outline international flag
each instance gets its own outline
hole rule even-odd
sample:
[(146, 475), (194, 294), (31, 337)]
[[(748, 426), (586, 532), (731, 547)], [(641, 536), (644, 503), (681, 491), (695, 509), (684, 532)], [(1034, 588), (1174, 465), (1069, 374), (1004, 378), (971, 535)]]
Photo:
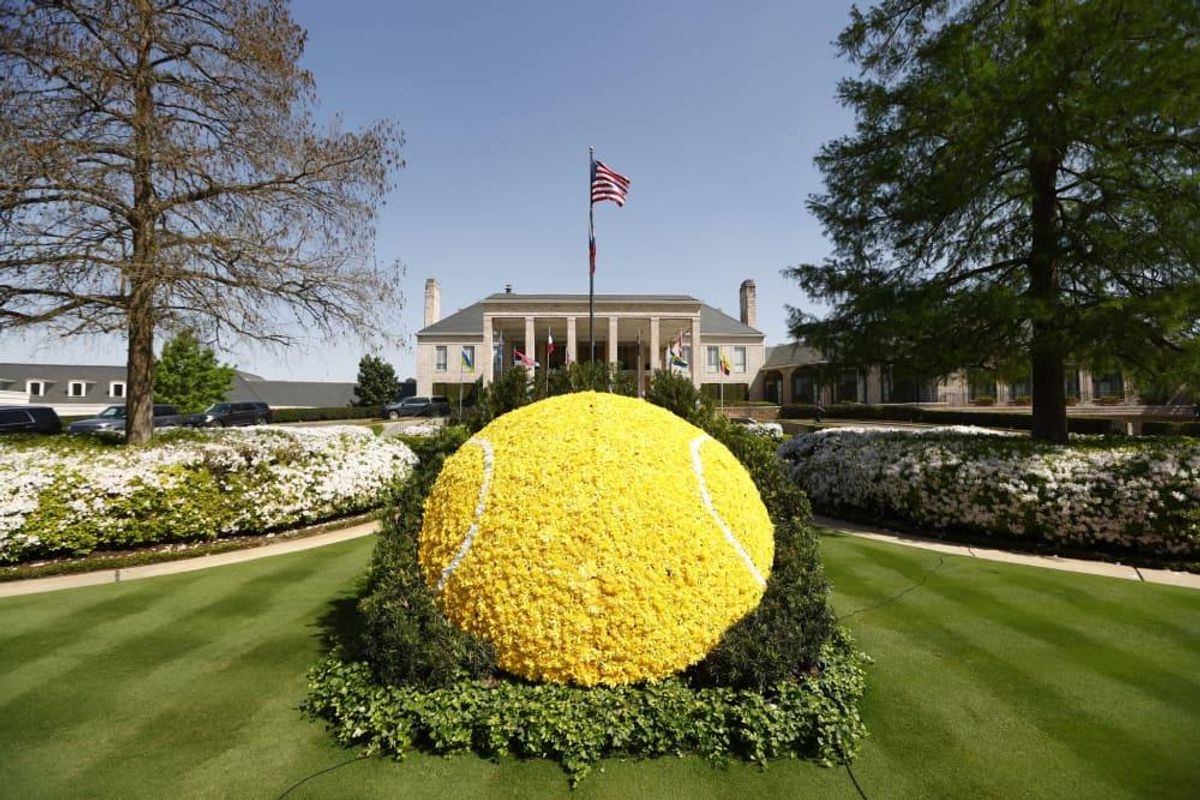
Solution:
[(514, 366), (520, 365), (532, 368), (536, 368), (538, 364), (534, 359), (518, 350), (514, 346), (513, 351), (513, 362)]
[(731, 374), (731, 366), (724, 353), (721, 353), (719, 357), (720, 370), (722, 374), (727, 376)]
[(463, 369), (470, 371), (474, 371), (474, 355), (473, 350), (469, 350), (464, 347), (461, 352), (461, 360)]
[(614, 202), (620, 207), (624, 205), (630, 184), (630, 179), (614, 171), (602, 162), (593, 160), (592, 164), (591, 203), (595, 203), (607, 200)]

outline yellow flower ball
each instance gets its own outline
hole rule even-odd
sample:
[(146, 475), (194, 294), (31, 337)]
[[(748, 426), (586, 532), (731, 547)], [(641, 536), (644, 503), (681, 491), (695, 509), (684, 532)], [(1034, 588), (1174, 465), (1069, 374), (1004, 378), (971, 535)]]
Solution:
[(442, 610), (454, 625), (494, 644), (501, 669), (531, 680), (584, 685), (629, 683), (668, 676), (702, 659), (730, 626), (758, 605), (764, 590), (774, 552), (773, 527), (750, 475), (723, 445), (664, 409), (633, 398), (589, 392), (551, 398), (511, 412), (493, 421), (447, 460), (426, 502), (419, 557), (426, 582), (437, 591)]

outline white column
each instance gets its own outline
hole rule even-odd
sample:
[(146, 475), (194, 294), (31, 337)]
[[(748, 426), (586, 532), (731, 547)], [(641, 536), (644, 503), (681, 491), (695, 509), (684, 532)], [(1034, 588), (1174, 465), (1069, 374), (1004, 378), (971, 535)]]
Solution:
[(691, 342), (692, 356), (690, 364), (693, 384), (697, 387), (701, 387), (702, 377), (702, 361), (705, 355), (702, 351), (700, 335), (700, 321), (698, 316), (691, 320)]
[(615, 364), (618, 358), (617, 353), (618, 319), (614, 316), (610, 316), (608, 320), (608, 340), (607, 347), (608, 357), (607, 359), (610, 364)]
[(567, 356), (571, 361), (579, 361), (579, 355), (577, 349), (576, 320), (576, 316), (567, 316), (567, 331), (566, 350)]
[(660, 345), (660, 318), (656, 317), (650, 317), (649, 346), (649, 368), (651, 372), (658, 369), (662, 369), (662, 366), (659, 349)]
[(493, 327), (494, 321), (492, 316), (485, 314), (483, 318), (483, 339), (481, 348), (482, 352), (477, 355), (477, 368), (482, 367), (481, 373), (485, 384), (489, 384), (494, 380), (493, 369)]
[(536, 359), (535, 326), (535, 319), (531, 316), (524, 316), (525, 328), (524, 339), (522, 351), (526, 356), (532, 359)]

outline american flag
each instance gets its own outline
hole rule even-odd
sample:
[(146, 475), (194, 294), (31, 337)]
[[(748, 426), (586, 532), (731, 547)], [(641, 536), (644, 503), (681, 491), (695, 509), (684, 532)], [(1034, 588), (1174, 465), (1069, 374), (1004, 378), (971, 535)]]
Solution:
[(630, 180), (611, 169), (602, 162), (593, 160), (592, 169), (591, 196), (591, 203), (607, 200), (614, 201), (619, 207), (624, 205), (630, 184)]

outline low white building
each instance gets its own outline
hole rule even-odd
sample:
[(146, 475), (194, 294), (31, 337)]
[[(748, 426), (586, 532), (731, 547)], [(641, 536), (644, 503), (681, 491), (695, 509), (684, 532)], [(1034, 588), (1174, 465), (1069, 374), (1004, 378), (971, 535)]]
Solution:
[(482, 376), (485, 383), (514, 363), (514, 350), (535, 360), (543, 368), (556, 368), (575, 361), (604, 360), (632, 376), (640, 375), (644, 392), (654, 370), (668, 368), (668, 347), (681, 344), (687, 372), (695, 385), (714, 395), (723, 393), (727, 402), (761, 396), (760, 375), (765, 358), (765, 336), (756, 327), (756, 292), (753, 280), (742, 281), (739, 293), (740, 318), (736, 319), (688, 295), (595, 294), (593, 319), (589, 321), (589, 299), (587, 294), (518, 294), (507, 288), (443, 318), (440, 314), (440, 287), (435, 279), (426, 280), (424, 327), (417, 333), (416, 362), (417, 395), (456, 395)]

